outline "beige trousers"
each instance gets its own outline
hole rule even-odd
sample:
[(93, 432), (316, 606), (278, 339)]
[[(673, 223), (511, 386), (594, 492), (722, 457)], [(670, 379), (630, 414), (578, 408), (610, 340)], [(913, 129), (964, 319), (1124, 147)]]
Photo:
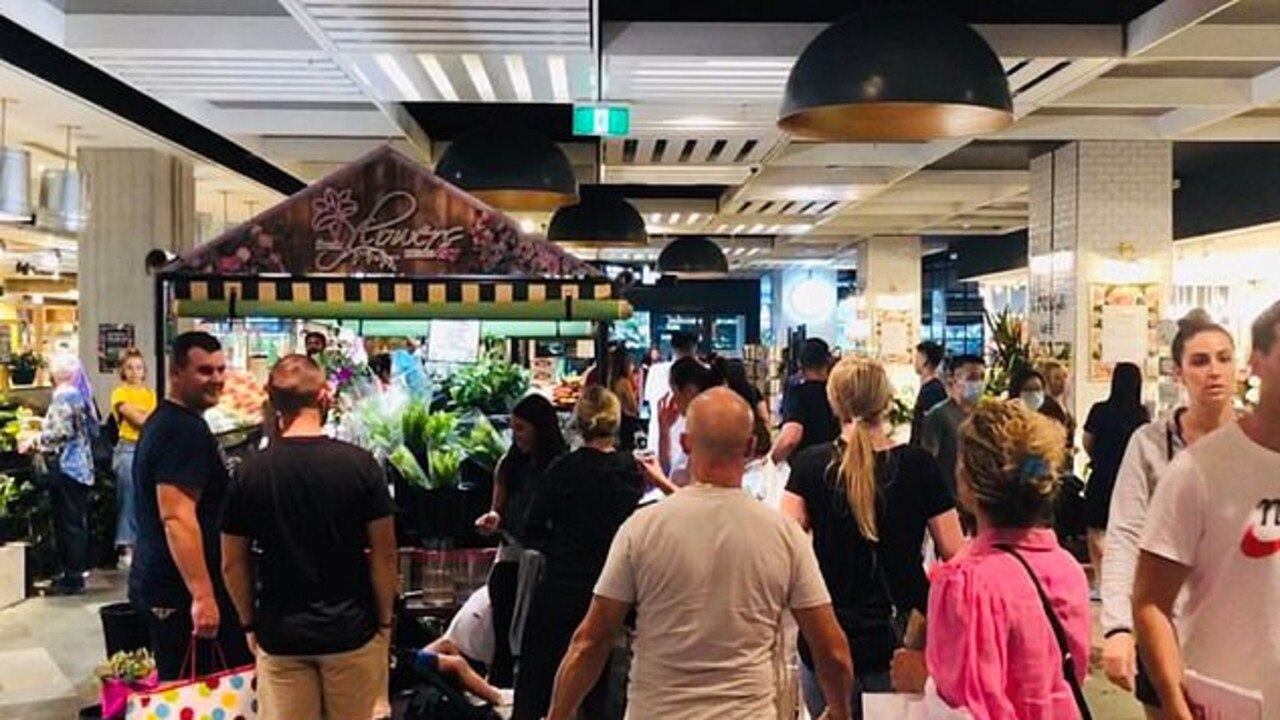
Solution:
[(315, 719), (320, 720), (371, 720), (389, 715), (387, 697), (389, 662), (389, 649), (386, 641), (380, 634), (364, 646), (349, 652), (310, 656), (274, 656), (259, 648), (256, 665), (258, 687), (259, 717), (263, 720)]

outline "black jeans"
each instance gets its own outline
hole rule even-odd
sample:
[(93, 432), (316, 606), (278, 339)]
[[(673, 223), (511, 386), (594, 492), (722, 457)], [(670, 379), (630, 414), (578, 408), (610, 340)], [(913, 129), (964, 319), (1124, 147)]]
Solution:
[[(187, 667), (185, 677), (183, 671), (194, 641), (190, 602), (174, 603), (175, 607), (146, 606), (135, 602), (135, 606), (142, 615), (147, 626), (151, 651), (155, 659), (159, 680), (170, 681), (192, 677), (191, 668)], [(239, 628), (236, 614), (230, 604), (220, 604), (221, 624), (216, 640), (200, 640), (197, 647), (195, 677), (201, 677), (223, 670), (253, 664), (255, 660), (248, 648), (246, 638)]]
[(83, 572), (89, 569), (89, 538), (88, 515), (91, 488), (80, 483), (60, 471), (52, 473), (50, 477), (56, 528), (55, 538), (63, 575), (63, 582), (69, 585), (83, 586)]
[[(539, 720), (548, 712), (556, 674), (570, 644), (573, 634), (586, 615), (591, 602), (591, 591), (589, 587), (576, 592), (566, 588), (551, 590), (541, 586), (533, 597), (521, 644), (522, 652), (516, 682), (512, 720)], [(610, 671), (607, 667), (584, 700), (579, 717), (585, 720), (606, 720), (608, 713), (608, 694)]]
[(492, 569), (488, 580), (493, 626), (495, 634), (494, 657), (489, 669), (488, 682), (495, 687), (504, 688), (511, 688), (513, 684), (515, 664), (509, 640), (510, 629), (515, 607), (519, 568), (519, 562), (498, 562)]

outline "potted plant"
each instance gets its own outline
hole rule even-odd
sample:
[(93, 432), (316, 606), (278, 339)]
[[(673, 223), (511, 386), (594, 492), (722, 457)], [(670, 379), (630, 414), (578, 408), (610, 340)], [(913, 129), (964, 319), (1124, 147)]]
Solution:
[(10, 375), (11, 383), (15, 385), (30, 385), (34, 383), (39, 370), (45, 366), (44, 358), (36, 352), (28, 350), (13, 356), (7, 364)]
[(12, 476), (0, 474), (0, 547), (10, 541), (21, 539), (24, 534), (25, 524), (22, 517), (17, 514), (18, 505), (23, 495), (22, 483)]
[(1025, 338), (1022, 318), (1006, 308), (996, 315), (984, 312), (984, 316), (990, 336), (990, 361), (986, 386), (987, 395), (998, 397), (1006, 393), (1014, 376), (1022, 370), (1031, 367), (1032, 353), (1030, 344)]
[(154, 659), (148, 650), (144, 648), (139, 650), (117, 652), (105, 663), (96, 668), (95, 673), (101, 684), (102, 718), (125, 718), (130, 694), (154, 689), (158, 684), (156, 668)]
[(460, 368), (448, 378), (448, 390), (451, 407), (461, 411), (475, 409), (487, 415), (503, 415), (509, 412), (514, 404), (529, 388), (530, 383), (527, 371), (520, 366), (503, 360), (494, 353), (488, 353), (476, 363)]

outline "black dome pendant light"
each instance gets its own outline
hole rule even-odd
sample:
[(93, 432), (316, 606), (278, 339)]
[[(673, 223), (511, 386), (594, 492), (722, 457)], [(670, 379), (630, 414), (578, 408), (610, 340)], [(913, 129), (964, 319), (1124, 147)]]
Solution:
[(791, 69), (777, 125), (801, 138), (840, 141), (918, 141), (985, 134), (1005, 128), (1013, 122), (1012, 100), (1004, 68), (993, 50), (976, 31), (942, 11), (920, 4), (891, 3), (872, 7), (835, 22), (810, 42)]
[(643, 246), (648, 244), (648, 236), (644, 220), (631, 204), (620, 198), (601, 193), (592, 193), (584, 196), (579, 204), (560, 208), (553, 216), (547, 229), (547, 239), (559, 243), (584, 246)]
[(504, 127), (469, 133), (455, 139), (440, 158), (435, 170), (436, 175), (498, 209), (516, 211), (551, 211), (576, 202), (578, 198), (578, 183), (571, 164), (560, 148), (545, 138), (524, 130)]
[(660, 253), (657, 263), (659, 273), (684, 279), (720, 277), (727, 274), (729, 269), (727, 259), (719, 245), (706, 237), (696, 236), (682, 236), (669, 243)]

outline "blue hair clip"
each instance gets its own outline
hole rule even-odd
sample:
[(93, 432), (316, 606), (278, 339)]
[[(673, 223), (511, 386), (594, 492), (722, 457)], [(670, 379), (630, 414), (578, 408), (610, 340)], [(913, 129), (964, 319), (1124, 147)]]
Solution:
[(1020, 469), (1020, 478), (1023, 483), (1031, 483), (1050, 473), (1050, 465), (1044, 457), (1037, 455), (1031, 455), (1025, 459)]

